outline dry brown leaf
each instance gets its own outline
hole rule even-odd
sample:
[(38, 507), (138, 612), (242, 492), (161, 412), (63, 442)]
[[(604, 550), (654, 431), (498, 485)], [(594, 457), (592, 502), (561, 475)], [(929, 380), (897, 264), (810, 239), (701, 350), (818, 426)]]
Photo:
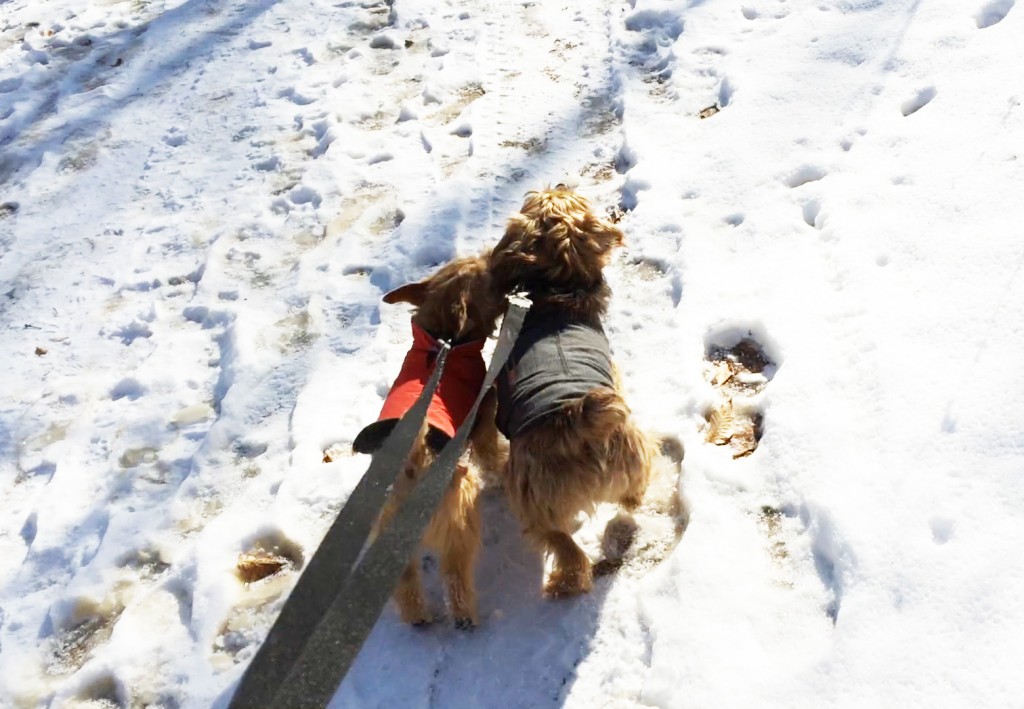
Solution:
[(719, 361), (713, 363), (711, 368), (710, 379), (711, 384), (715, 386), (722, 386), (735, 376), (735, 372), (729, 361)]
[(716, 409), (712, 410), (708, 417), (709, 426), (706, 437), (706, 440), (716, 445), (726, 445), (734, 435), (734, 411), (731, 399), (728, 400)]
[(236, 566), (236, 571), (240, 579), (246, 583), (252, 583), (276, 574), (286, 567), (290, 566), (290, 561), (281, 556), (272, 555), (265, 552), (240, 554)]
[(758, 443), (753, 425), (751, 425), (733, 436), (729, 441), (733, 448), (733, 458), (736, 459), (750, 455), (757, 447)]

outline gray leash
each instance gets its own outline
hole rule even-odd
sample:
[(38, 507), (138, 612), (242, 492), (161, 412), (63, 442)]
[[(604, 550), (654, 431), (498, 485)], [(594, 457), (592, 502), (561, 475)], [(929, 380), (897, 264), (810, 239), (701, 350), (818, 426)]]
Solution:
[(337, 689), (379, 617), (410, 558), (418, 548), (426, 528), (446, 490), (473, 427), (480, 404), (508, 358), (530, 305), (527, 299), (512, 296), (484, 382), (465, 421), (419, 481), (392, 521), (360, 559), (367, 537), (385, 501), (388, 489), (407, 459), (441, 375), (449, 347), (445, 346), (439, 354), (431, 378), (413, 407), (403, 416), (380, 450), (305, 569), (264, 642), (240, 681), (228, 709), (259, 707), (325, 707)]
[(363, 549), (377, 515), (383, 505), (390, 487), (405, 464), (440, 379), (449, 348), (445, 342), (436, 358), (434, 371), (419, 398), (396, 425), (380, 450), (374, 455), (368, 468), (307, 565), (263, 643), (244, 674), (229, 707), (266, 707), (281, 686), (288, 672), (299, 658), (303, 647), (346, 579)]

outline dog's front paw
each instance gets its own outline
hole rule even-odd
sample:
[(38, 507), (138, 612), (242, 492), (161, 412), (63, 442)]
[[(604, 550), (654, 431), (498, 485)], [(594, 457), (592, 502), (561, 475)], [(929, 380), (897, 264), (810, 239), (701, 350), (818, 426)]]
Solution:
[(457, 617), (454, 622), (455, 628), (461, 631), (473, 631), (477, 626), (476, 622), (472, 618), (466, 617)]
[(422, 604), (413, 604), (400, 607), (400, 618), (405, 623), (417, 627), (425, 627), (433, 623), (434, 619)]

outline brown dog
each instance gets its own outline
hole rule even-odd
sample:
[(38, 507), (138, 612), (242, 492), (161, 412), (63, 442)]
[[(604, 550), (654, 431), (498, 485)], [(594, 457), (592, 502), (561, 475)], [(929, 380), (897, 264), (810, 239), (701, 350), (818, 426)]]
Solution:
[[(377, 422), (363, 429), (352, 445), (356, 452), (371, 453), (378, 449), (398, 419), (410, 408), (431, 374), (441, 338), (452, 344), (442, 378), (429, 408), (428, 417), (374, 529), (371, 539), (387, 524), (441, 448), (453, 437), (481, 388), (485, 370), (481, 350), (504, 307), (504, 298), (493, 289), (485, 255), (456, 259), (425, 280), (403, 286), (383, 296), (386, 303), (408, 302), (414, 306), (412, 321), (414, 342)], [(460, 464), (444, 497), (424, 535), (422, 546), (437, 552), (456, 628), (471, 629), (477, 620), (473, 571), (480, 543), (480, 520), (477, 501), (481, 483), (476, 469)], [(478, 465), (497, 468), (503, 464), (506, 452), (499, 444), (494, 424), (495, 399), (492, 391), (483, 403), (470, 442), (471, 456)], [(419, 626), (431, 621), (420, 583), (418, 554), (407, 566), (394, 595), (402, 620)]]
[[(505, 482), (512, 507), (523, 525), (525, 534), (544, 552), (551, 553), (553, 565), (543, 591), (552, 597), (588, 592), (592, 586), (591, 561), (572, 538), (578, 512), (592, 513), (597, 502), (619, 503), (627, 513), (642, 505), (654, 470), (668, 469), (659, 453), (659, 440), (637, 429), (623, 397), (601, 322), (611, 294), (602, 272), (614, 248), (623, 244), (623, 233), (614, 225), (595, 214), (586, 199), (561, 186), (555, 189), (529, 193), (519, 213), (510, 218), (504, 236), (492, 253), (489, 266), (497, 287), (506, 292), (525, 289), (534, 303), (498, 384), (498, 427), (511, 441)], [(609, 539), (607, 529), (605, 545), (629, 546), (631, 537), (624, 542)], [(616, 559), (609, 559), (604, 569), (615, 568)], [(658, 487), (675, 487), (672, 480)]]

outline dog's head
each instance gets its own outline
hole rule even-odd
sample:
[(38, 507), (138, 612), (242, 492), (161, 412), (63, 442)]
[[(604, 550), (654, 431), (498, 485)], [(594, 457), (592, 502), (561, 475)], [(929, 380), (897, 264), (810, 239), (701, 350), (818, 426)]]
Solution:
[(412, 304), (415, 308), (412, 320), (436, 337), (462, 343), (490, 336), (504, 305), (504, 300), (493, 288), (486, 255), (455, 259), (424, 280), (402, 286), (386, 294), (382, 299), (389, 304), (404, 302)]
[(607, 264), (614, 248), (623, 244), (623, 232), (610, 222), (598, 216), (584, 197), (559, 184), (556, 188), (528, 193), (520, 212), (509, 219), (503, 238), (493, 250), (490, 260), (490, 268), (498, 287), (506, 292), (517, 287), (541, 283), (552, 289), (588, 289), (603, 283), (602, 270)]

